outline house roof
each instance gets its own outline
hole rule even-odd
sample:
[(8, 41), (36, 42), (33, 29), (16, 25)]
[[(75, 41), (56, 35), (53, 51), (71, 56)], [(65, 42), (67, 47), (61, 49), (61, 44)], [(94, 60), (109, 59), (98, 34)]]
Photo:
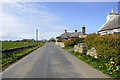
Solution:
[(58, 38), (69, 38), (70, 37), (72, 33), (67, 32), (65, 33), (64, 33), (57, 37)]
[(70, 37), (80, 37), (78, 36), (82, 35), (84, 34), (82, 32), (76, 32), (72, 33)]
[(64, 33), (57, 37), (58, 38), (66, 38), (75, 37), (79, 37), (79, 35), (83, 35), (83, 33), (79, 31), (80, 32), (74, 32), (72, 33), (68, 32)]
[(120, 14), (118, 15), (117, 15), (112, 19), (106, 22), (98, 31), (98, 32), (103, 31), (115, 29), (120, 28)]

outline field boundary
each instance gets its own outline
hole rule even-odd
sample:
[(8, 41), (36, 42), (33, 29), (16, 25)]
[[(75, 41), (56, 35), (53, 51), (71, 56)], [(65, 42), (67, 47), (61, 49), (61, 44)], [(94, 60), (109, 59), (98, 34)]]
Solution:
[(14, 51), (21, 49), (27, 48), (31, 48), (36, 46), (40, 44), (35, 45), (37, 44), (34, 45), (21, 47), (18, 47), (10, 49), (0, 50), (0, 52), (1, 52), (4, 53), (2, 52)]

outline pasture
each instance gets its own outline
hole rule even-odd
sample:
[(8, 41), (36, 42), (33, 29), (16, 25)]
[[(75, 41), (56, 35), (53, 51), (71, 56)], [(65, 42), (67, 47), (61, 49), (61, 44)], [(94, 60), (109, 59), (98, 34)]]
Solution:
[(6, 42), (4, 41), (3, 40), (2, 45), (3, 50), (8, 49), (16, 48), (17, 47), (21, 47), (33, 45), (38, 44), (35, 42), (18, 42), (10, 41), (12, 42), (8, 41)]

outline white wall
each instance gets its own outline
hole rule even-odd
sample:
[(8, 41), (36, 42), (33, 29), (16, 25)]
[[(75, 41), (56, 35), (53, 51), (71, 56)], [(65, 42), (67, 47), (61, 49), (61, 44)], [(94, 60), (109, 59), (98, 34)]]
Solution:
[(109, 30), (98, 32), (102, 35), (108, 33), (120, 32), (120, 28), (117, 29)]

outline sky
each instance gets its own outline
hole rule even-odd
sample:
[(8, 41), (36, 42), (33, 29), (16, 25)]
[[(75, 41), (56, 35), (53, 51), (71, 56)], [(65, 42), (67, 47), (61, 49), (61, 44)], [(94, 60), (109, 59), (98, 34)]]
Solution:
[(2, 2), (2, 7), (1, 5), (0, 10), (2, 15), (0, 17), (0, 40), (12, 40), (31, 39), (35, 39), (35, 32), (38, 27), (39, 35), (39, 40), (42, 39), (48, 39), (52, 37), (56, 37), (63, 33), (64, 33), (65, 28), (68, 32), (71, 32), (75, 30), (76, 29), (81, 32), (83, 24), (86, 28), (86, 33), (97, 33), (98, 29), (105, 23), (107, 18), (106, 17), (107, 13), (110, 13), (113, 8), (116, 11), (114, 12), (118, 12), (118, 2)]

